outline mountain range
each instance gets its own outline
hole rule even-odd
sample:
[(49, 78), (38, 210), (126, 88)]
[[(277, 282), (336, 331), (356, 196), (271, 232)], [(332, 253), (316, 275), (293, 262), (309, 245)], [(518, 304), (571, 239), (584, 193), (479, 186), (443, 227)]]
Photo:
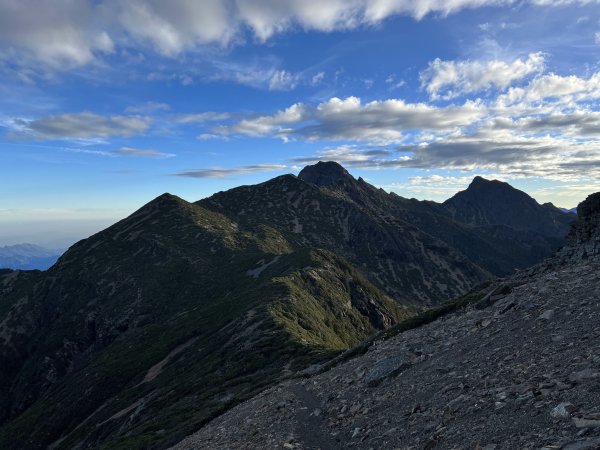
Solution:
[(600, 448), (600, 301), (600, 193), (596, 193), (578, 206), (579, 217), (560, 252), (541, 263), (507, 278), (495, 280), (478, 295), (472, 295), (438, 312), (435, 319), (405, 322), (381, 333), (311, 377), (290, 379), (276, 385), (229, 411), (175, 446), (174, 450), (243, 448), (330, 449), (486, 449), (527, 449), (596, 450)]
[(321, 162), (303, 169), (298, 176), (284, 175), (258, 185), (236, 188), (193, 203), (164, 193), (122, 221), (74, 245), (48, 271), (0, 271), (0, 444), (1, 448), (97, 448), (116, 449), (167, 448), (226, 411), (282, 379), (308, 375), (328, 361), (371, 336), (475, 289), (479, 292), (495, 277), (507, 275), (541, 261), (561, 247), (575, 217), (549, 204), (539, 205), (534, 199), (504, 183), (475, 178), (469, 187), (442, 204), (405, 198), (384, 191), (353, 177), (337, 163)]
[(28, 270), (45, 270), (54, 264), (62, 252), (57, 250), (52, 250), (33, 244), (25, 243), (0, 247), (0, 268)]

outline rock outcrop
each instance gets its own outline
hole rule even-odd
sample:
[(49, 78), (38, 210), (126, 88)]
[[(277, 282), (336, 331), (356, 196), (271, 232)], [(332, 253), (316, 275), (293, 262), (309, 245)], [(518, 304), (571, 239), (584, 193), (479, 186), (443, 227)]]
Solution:
[(560, 251), (559, 256), (566, 261), (570, 260), (574, 261), (588, 259), (600, 259), (600, 193), (596, 193), (587, 197), (585, 201), (579, 204), (577, 209), (578, 219), (573, 225), (571, 230), (566, 239), (564, 247)]

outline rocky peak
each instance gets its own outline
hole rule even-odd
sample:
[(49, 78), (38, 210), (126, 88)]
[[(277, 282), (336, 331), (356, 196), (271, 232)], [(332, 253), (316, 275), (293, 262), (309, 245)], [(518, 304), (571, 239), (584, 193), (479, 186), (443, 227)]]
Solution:
[(474, 178), (472, 182), (467, 189), (458, 193), (443, 203), (444, 207), (454, 219), (474, 226), (487, 226), (506, 225), (519, 230), (532, 230), (543, 235), (556, 237), (562, 239), (568, 232), (570, 223), (574, 218), (570, 215), (562, 212), (552, 205), (541, 205), (526, 193), (511, 186), (507, 183), (496, 180), (487, 180), (479, 176)]
[(586, 200), (580, 203), (577, 208), (578, 216), (578, 220), (574, 222), (570, 232), (566, 239), (565, 245), (558, 255), (564, 261), (588, 259), (600, 259), (600, 191), (588, 196)]
[(339, 164), (332, 161), (323, 162), (319, 161), (317, 164), (309, 165), (302, 169), (298, 176), (302, 180), (315, 185), (324, 187), (342, 184), (343, 183), (348, 180), (355, 181), (351, 174)]
[(485, 192), (496, 191), (500, 192), (503, 191), (516, 192), (520, 192), (514, 188), (507, 183), (497, 180), (489, 180), (484, 178), (480, 176), (476, 176), (471, 183), (465, 192)]
[(577, 208), (577, 212), (580, 219), (588, 220), (592, 220), (596, 217), (600, 216), (600, 192), (597, 192), (588, 196), (586, 200), (580, 203)]

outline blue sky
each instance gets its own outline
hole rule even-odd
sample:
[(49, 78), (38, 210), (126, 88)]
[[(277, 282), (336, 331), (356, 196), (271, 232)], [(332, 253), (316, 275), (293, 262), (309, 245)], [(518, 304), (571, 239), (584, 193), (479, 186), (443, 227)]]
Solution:
[(193, 201), (233, 186), (260, 182), (319, 160), (336, 160), (371, 183), (404, 196), (441, 201), (467, 186), (475, 174), (505, 180), (540, 200), (571, 208), (600, 186), (600, 1), (575, 0), (343, 0), (174, 0), (167, 2), (156, 0), (0, 0), (0, 245), (27, 242), (62, 248), (116, 221), (165, 191)]

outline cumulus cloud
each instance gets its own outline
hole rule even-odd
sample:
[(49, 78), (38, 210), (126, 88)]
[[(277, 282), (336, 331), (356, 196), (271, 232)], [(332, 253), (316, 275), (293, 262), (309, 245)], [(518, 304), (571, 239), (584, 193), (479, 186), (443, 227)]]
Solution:
[(18, 120), (20, 127), (19, 135), (31, 135), (38, 139), (47, 140), (77, 138), (83, 139), (116, 137), (129, 137), (143, 134), (150, 127), (152, 120), (142, 116), (104, 116), (89, 112), (71, 113), (51, 116), (35, 120)]
[(574, 102), (585, 101), (591, 101), (600, 99), (600, 72), (596, 72), (588, 78), (580, 77), (575, 75), (565, 76), (550, 73), (535, 78), (526, 87), (512, 87), (504, 94), (498, 97), (497, 105), (501, 107), (506, 106), (513, 106), (525, 103), (525, 106), (545, 101), (552, 100), (564, 104), (570, 104)]
[(399, 142), (403, 140), (405, 131), (414, 130), (450, 130), (463, 126), (468, 126), (483, 117), (485, 110), (481, 105), (475, 102), (468, 102), (457, 106), (437, 107), (421, 103), (408, 103), (399, 99), (393, 99), (363, 103), (356, 97), (341, 99), (335, 97), (314, 107), (298, 103), (274, 114), (242, 120), (232, 125), (219, 127), (215, 130), (222, 135), (239, 134), (251, 136), (275, 135), (284, 139), (297, 138), (311, 140), (347, 140), (368, 141), (376, 144)]
[[(33, 0), (0, 0), (0, 49), (17, 48), (30, 57), (57, 69), (88, 64), (99, 54), (112, 53), (120, 47), (147, 48), (167, 57), (176, 57), (182, 53), (207, 45), (229, 45), (245, 43), (249, 31), (250, 38), (263, 42), (280, 33), (295, 29), (329, 32), (377, 24), (391, 16), (398, 15), (410, 16), (418, 20), (429, 14), (448, 15), (464, 9), (518, 4), (520, 0), (325, 0), (172, 0), (168, 2), (160, 0), (47, 0), (42, 2)], [(528, 0), (533, 4), (546, 7), (577, 3), (583, 4), (598, 3), (598, 0)]]
[(448, 99), (471, 93), (493, 88), (505, 89), (516, 81), (532, 74), (542, 72), (544, 68), (544, 56), (540, 53), (532, 53), (525, 59), (516, 59), (510, 62), (498, 60), (483, 61), (443, 61), (438, 58), (429, 63), (429, 67), (420, 74), (421, 85), (429, 94), (432, 99), (437, 99), (441, 98)]
[(258, 164), (256, 165), (250, 165), (233, 168), (205, 168), (189, 170), (174, 174), (176, 176), (195, 178), (225, 178), (237, 175), (244, 175), (259, 172), (281, 171), (290, 169), (290, 167), (286, 165), (276, 164)]
[(154, 149), (139, 149), (127, 147), (122, 147), (114, 152), (119, 155), (136, 156), (150, 158), (161, 158), (159, 159), (174, 157), (174, 154), (162, 152)]

